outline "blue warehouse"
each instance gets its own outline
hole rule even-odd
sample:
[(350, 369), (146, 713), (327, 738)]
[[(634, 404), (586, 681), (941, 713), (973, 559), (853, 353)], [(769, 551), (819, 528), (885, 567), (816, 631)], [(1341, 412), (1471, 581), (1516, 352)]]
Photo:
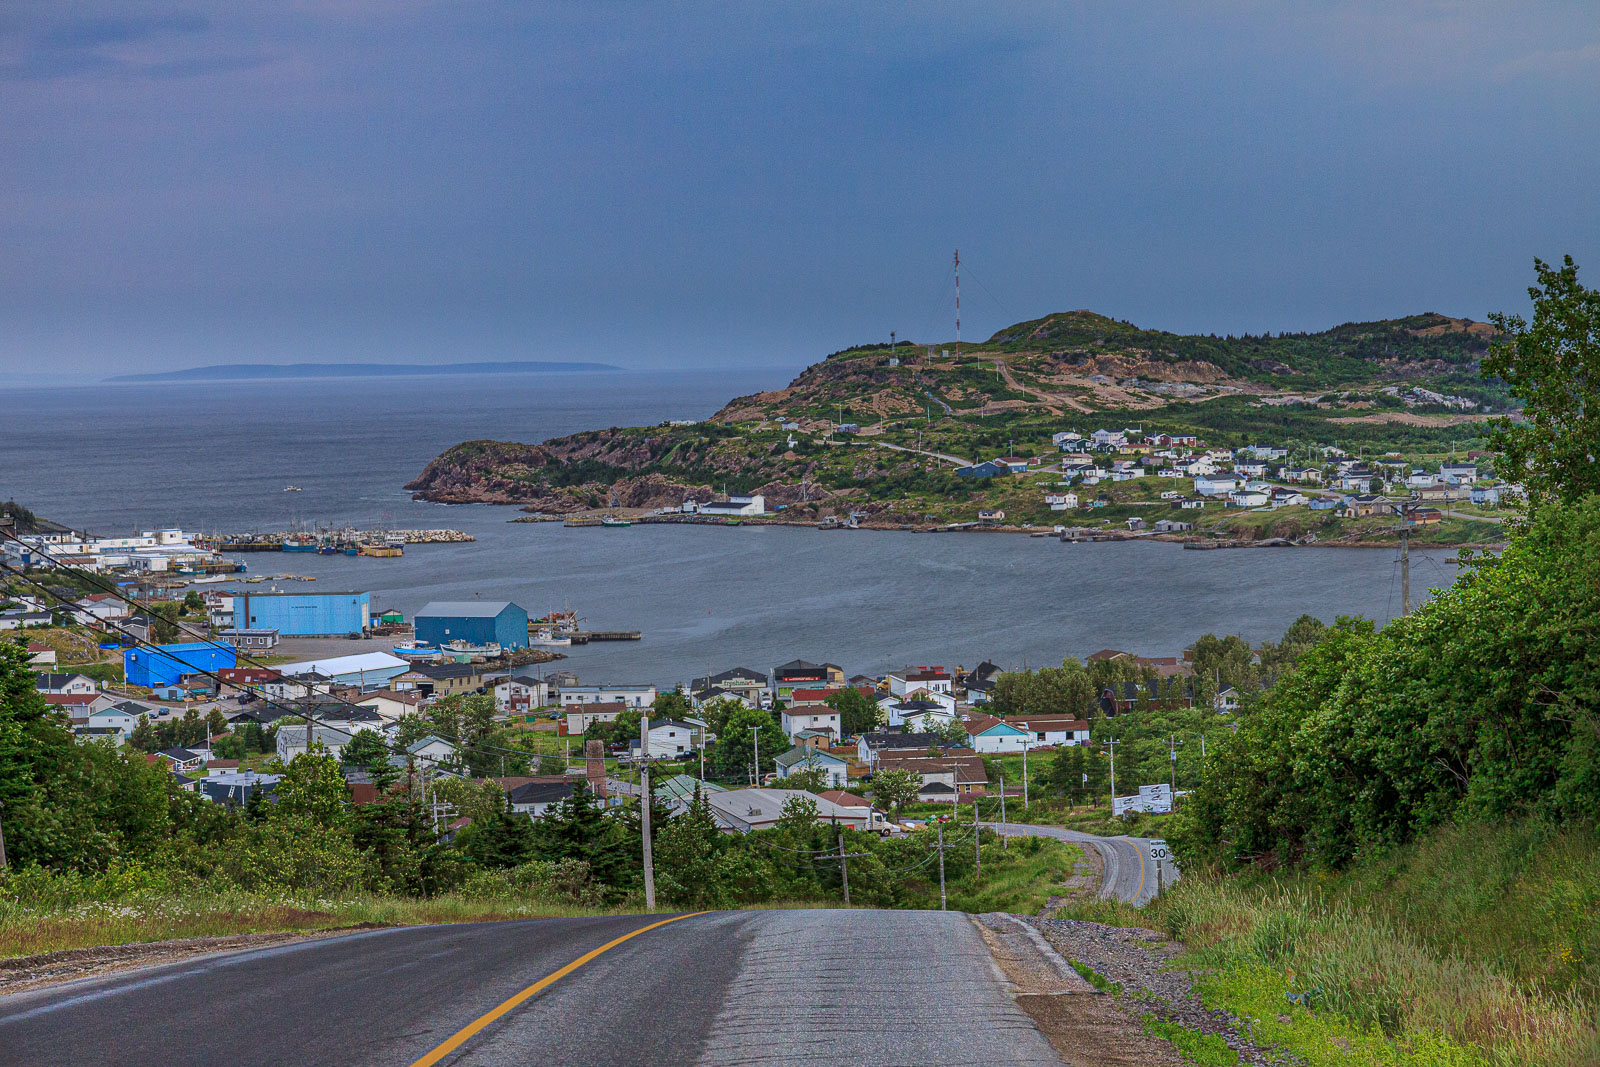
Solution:
[(236, 649), (224, 643), (198, 642), (127, 648), (123, 653), (125, 677), (128, 684), (156, 688), (176, 684), (183, 675), (236, 667), (237, 660)]
[(415, 637), (418, 644), (436, 646), (459, 640), (474, 646), (496, 643), (505, 648), (522, 648), (528, 645), (528, 612), (513, 603), (502, 601), (467, 601), (463, 602), (431, 602), (414, 616)]
[(370, 626), (370, 594), (365, 592), (313, 593), (287, 592), (247, 592), (234, 595), (234, 628), (239, 629), (276, 629), (281, 636), (342, 636), (364, 633)]

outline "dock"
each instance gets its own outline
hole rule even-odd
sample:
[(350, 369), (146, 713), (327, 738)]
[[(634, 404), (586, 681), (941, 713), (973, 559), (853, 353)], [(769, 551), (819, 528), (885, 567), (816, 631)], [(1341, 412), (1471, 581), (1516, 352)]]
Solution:
[(594, 642), (619, 641), (637, 641), (642, 639), (642, 633), (638, 631), (576, 631), (570, 633), (571, 642), (575, 645), (587, 644)]

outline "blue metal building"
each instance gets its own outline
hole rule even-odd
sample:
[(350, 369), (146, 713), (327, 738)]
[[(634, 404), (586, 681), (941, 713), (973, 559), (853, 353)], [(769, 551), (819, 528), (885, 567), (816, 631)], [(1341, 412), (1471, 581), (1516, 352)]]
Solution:
[(436, 645), (459, 640), (475, 645), (495, 643), (507, 648), (522, 648), (528, 645), (528, 612), (511, 602), (468, 601), (464, 602), (432, 602), (413, 616), (417, 644)]
[(235, 667), (237, 662), (236, 649), (224, 643), (196, 642), (125, 649), (123, 654), (125, 678), (128, 684), (156, 688), (177, 683), (184, 674)]
[(313, 593), (289, 592), (243, 592), (234, 595), (234, 628), (239, 629), (276, 629), (281, 636), (342, 636), (362, 633), (370, 627), (370, 594), (365, 592)]

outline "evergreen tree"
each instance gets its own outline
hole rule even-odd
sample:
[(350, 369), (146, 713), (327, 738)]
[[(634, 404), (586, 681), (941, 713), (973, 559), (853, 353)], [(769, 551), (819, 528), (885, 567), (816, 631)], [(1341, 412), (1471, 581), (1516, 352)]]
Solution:
[(531, 858), (534, 851), (534, 837), (533, 820), (526, 815), (512, 810), (509, 797), (505, 797), (499, 810), (488, 818), (475, 820), (458, 835), (457, 843), (467, 857), (481, 866), (493, 869), (503, 869), (517, 866)]
[(669, 821), (654, 840), (655, 869), (659, 898), (668, 905), (689, 910), (708, 910), (724, 908), (733, 903), (722, 855), (731, 842), (718, 827), (703, 793), (697, 789), (689, 808), (680, 816)]

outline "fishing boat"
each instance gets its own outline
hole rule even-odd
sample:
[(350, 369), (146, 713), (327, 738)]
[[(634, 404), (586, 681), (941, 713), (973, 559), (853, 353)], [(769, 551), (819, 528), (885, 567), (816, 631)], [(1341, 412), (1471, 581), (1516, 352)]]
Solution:
[(536, 629), (530, 630), (529, 641), (530, 646), (553, 647), (566, 647), (572, 645), (572, 640), (570, 636), (563, 634), (551, 627), (541, 627)]
[(318, 552), (318, 540), (313, 534), (300, 532), (287, 534), (282, 541), (282, 552)]
[(363, 556), (374, 557), (399, 557), (403, 555), (403, 549), (402, 545), (385, 542), (365, 541), (357, 545), (357, 553)]
[(631, 522), (625, 519), (621, 519), (614, 516), (606, 516), (601, 519), (600, 525), (604, 527), (627, 527), (631, 526)]
[(301, 488), (296, 486), (291, 485), (284, 488), (283, 492), (302, 492)]
[(443, 653), (441, 649), (424, 646), (412, 645), (413, 646), (397, 645), (391, 649), (393, 655), (411, 661), (435, 661), (443, 658)]

